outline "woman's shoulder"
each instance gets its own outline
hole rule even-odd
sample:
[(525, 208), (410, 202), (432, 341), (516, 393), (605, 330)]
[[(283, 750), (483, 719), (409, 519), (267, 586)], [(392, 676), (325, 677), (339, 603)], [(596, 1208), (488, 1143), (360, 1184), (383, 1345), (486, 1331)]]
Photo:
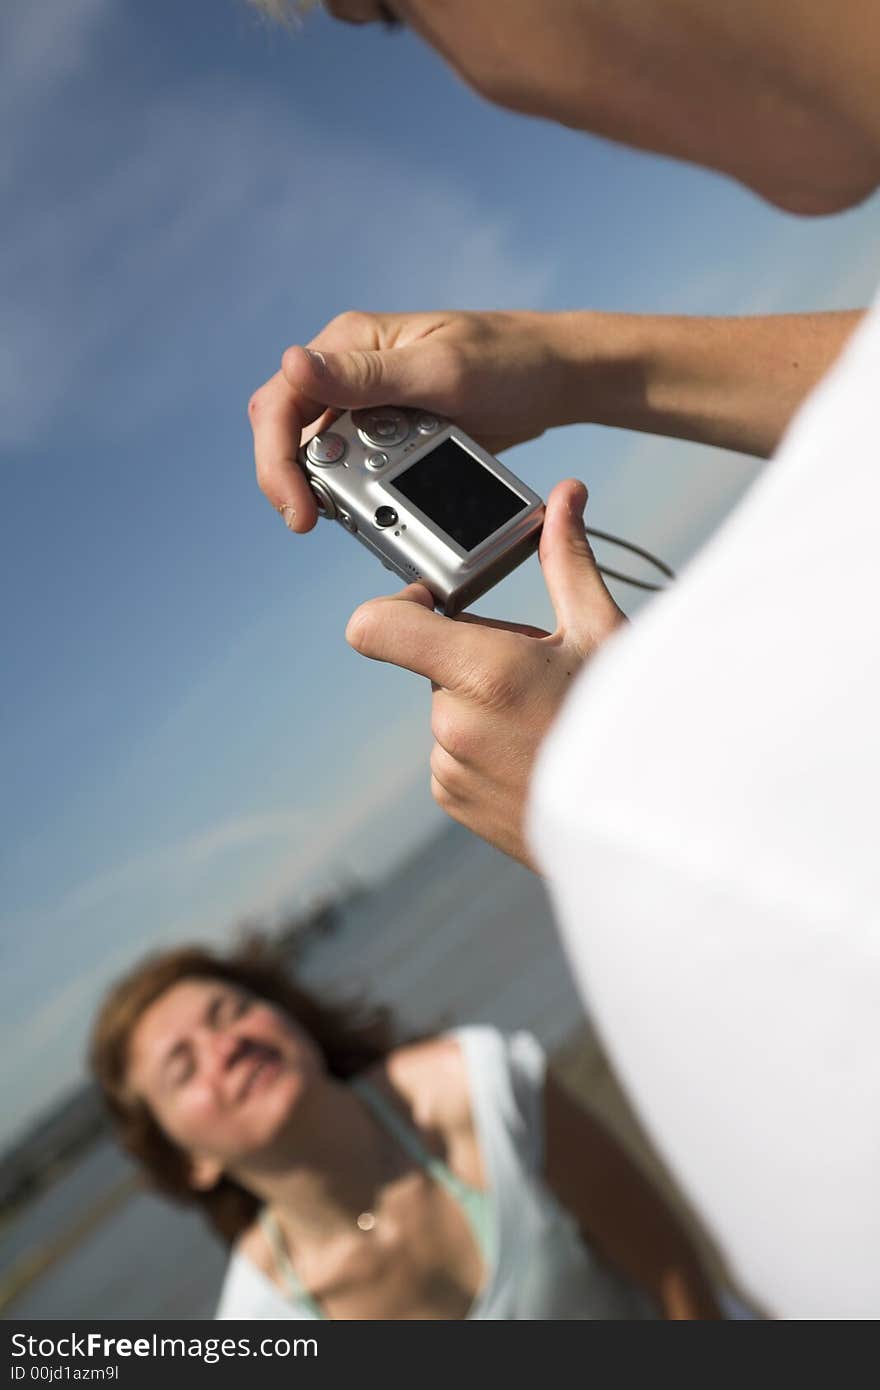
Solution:
[(472, 1107), (467, 1057), (460, 1034), (452, 1033), (432, 1037), (394, 1049), (371, 1078), (401, 1110), (420, 1136), (428, 1151), (445, 1162), (453, 1173), (473, 1187), (486, 1187), (486, 1172), (481, 1151), (476, 1120)]
[(470, 1124), (471, 1116), (467, 1060), (462, 1040), (458, 1033), (445, 1033), (394, 1048), (371, 1073), (371, 1079), (389, 1089), (403, 1102), (419, 1129), (446, 1131)]
[(489, 1026), (475, 1024), (395, 1049), (370, 1077), (399, 1106), (424, 1137), (435, 1138), (435, 1152), (444, 1153), (454, 1169), (481, 1185), (477, 1173), (484, 1170), (483, 1141), (508, 1146), (512, 1142), (530, 1168), (540, 1165), (543, 1142), (543, 1098), (546, 1056), (536, 1038), (524, 1031), (506, 1033)]
[(474, 1097), (478, 1090), (513, 1092), (520, 1098), (523, 1091), (542, 1091), (546, 1061), (542, 1046), (532, 1034), (519, 1030), (508, 1034), (488, 1025), (470, 1025), (393, 1049), (374, 1073), (403, 1098), (419, 1124), (452, 1126), (471, 1123)]

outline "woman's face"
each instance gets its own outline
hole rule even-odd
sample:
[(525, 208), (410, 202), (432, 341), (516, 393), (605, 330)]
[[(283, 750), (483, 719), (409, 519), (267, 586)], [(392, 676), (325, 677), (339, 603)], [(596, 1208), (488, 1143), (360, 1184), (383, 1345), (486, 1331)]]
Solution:
[(211, 1187), (224, 1172), (237, 1172), (271, 1149), (310, 1083), (324, 1074), (323, 1058), (312, 1040), (281, 1010), (232, 983), (196, 976), (173, 985), (144, 1012), (133, 1031), (129, 1049), (128, 1084), (147, 1105), (167, 1137), (191, 1155), (193, 1186)]

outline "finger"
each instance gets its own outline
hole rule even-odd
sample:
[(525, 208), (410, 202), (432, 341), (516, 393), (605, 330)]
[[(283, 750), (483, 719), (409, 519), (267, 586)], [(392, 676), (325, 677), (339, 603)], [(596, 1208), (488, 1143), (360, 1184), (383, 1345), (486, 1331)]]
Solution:
[(468, 775), (464, 767), (438, 743), (434, 743), (430, 757), (429, 763), (432, 776), (450, 798), (454, 797), (460, 804), (464, 804), (468, 799), (466, 790)]
[(452, 819), (461, 823), (465, 823), (466, 809), (457, 796), (442, 784), (432, 772), (430, 786), (432, 798), (440, 809)]
[(551, 635), (544, 629), (527, 624), (522, 624), (495, 619), (467, 613), (458, 614), (454, 621), (464, 623), (470, 623), (476, 625), (510, 632), (538, 639), (542, 639)]
[(481, 754), (485, 753), (486, 733), (485, 719), (481, 710), (475, 710), (471, 703), (449, 690), (441, 689), (433, 696), (431, 712), (431, 731), (436, 747), (461, 768), (473, 769), (479, 765)]
[(475, 674), (485, 669), (492, 657), (489, 633), (471, 625), (460, 623), (435, 613), (431, 596), (423, 585), (411, 585), (393, 597), (372, 600), (360, 606), (351, 617), (346, 629), (346, 639), (355, 650), (372, 659), (396, 665), (422, 676), (447, 689), (465, 691), (474, 683)]
[(304, 447), (314, 436), (331, 428), (336, 419), (338, 419), (341, 412), (335, 408), (326, 408), (311, 424), (304, 426), (301, 435), (300, 447)]
[[(365, 349), (378, 349), (383, 343), (383, 338), (390, 328), (389, 317), (348, 311), (330, 321), (305, 345), (304, 352), (314, 352), (320, 359), (327, 351), (348, 350), (354, 347)], [(302, 444), (306, 444), (311, 437), (330, 427), (342, 412), (340, 407), (327, 406), (321, 416), (303, 430)]]
[(422, 406), (444, 412), (448, 408), (453, 378), (449, 352), (426, 339), (407, 346), (384, 349), (359, 347), (343, 351), (328, 351), (295, 345), (287, 349), (282, 358), (282, 373), (294, 391), (321, 400), (328, 406), (347, 409), (388, 404)]
[(595, 637), (617, 625), (622, 616), (604, 583), (585, 532), (583, 514), (587, 500), (587, 488), (575, 479), (556, 484), (548, 499), (539, 550), (539, 555), (548, 592), (561, 630), (576, 637), (579, 633)]
[(296, 459), (303, 426), (321, 414), (324, 407), (305, 395), (293, 391), (281, 373), (277, 373), (251, 397), (248, 411), (253, 433), (256, 469), (259, 486), (272, 505), (281, 512), (291, 530), (306, 532), (316, 524), (318, 513), (313, 494), (304, 473)]
[(434, 609), (434, 600), (433, 596), (425, 585), (420, 583), (411, 583), (396, 593), (376, 601), (387, 602), (414, 602), (431, 611)]

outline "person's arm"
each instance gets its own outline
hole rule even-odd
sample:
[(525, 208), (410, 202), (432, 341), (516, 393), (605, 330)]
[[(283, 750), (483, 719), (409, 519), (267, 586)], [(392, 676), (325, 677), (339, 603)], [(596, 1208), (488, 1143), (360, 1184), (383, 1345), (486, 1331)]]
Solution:
[(568, 376), (566, 423), (586, 421), (694, 441), (763, 457), (772, 455), (796, 409), (832, 364), (862, 316), (862, 310), (734, 318), (648, 316), (584, 311), (555, 315), (554, 331)]
[(861, 315), (858, 311), (733, 319), (630, 315), (585, 311), (554, 313), (524, 311), (391, 314), (346, 313), (331, 321), (307, 345), (286, 350), (280, 371), (253, 394), (249, 408), (260, 487), (294, 532), (308, 531), (318, 519), (315, 501), (295, 457), (301, 440), (318, 428), (326, 408), (351, 408), (382, 404), (422, 407), (450, 417), (494, 454), (555, 426), (582, 422), (656, 433), (766, 456), (772, 452), (796, 408), (836, 357)]
[(647, 1291), (669, 1319), (717, 1319), (722, 1317), (694, 1246), (676, 1215), (607, 1129), (585, 1109), (548, 1073), (545, 1088), (545, 1182), (577, 1222), (583, 1235), (608, 1265)]

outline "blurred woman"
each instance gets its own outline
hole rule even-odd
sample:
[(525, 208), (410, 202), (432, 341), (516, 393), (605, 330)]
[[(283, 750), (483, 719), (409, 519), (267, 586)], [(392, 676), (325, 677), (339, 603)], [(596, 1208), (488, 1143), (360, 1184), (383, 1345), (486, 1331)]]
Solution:
[(709, 1285), (682, 1227), (611, 1136), (547, 1075), (542, 1051), (532, 1036), (473, 1026), (406, 1044), (397, 1041), (387, 1012), (324, 1002), (287, 976), (267, 948), (256, 942), (225, 958), (193, 946), (149, 958), (109, 992), (94, 1026), (90, 1059), (123, 1147), (141, 1162), (155, 1186), (172, 1198), (197, 1205), (231, 1249), (218, 1318), (444, 1319), (719, 1317)]

